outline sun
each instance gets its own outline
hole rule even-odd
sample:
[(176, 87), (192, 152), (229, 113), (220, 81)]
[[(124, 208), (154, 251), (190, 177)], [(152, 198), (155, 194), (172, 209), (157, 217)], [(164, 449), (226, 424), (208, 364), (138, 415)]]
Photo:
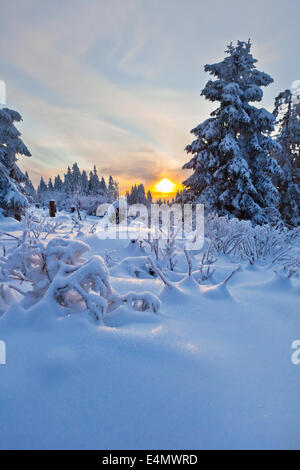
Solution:
[(177, 187), (177, 186), (168, 179), (166, 178), (163, 179), (155, 185), (155, 191), (165, 194), (173, 193), (176, 191)]

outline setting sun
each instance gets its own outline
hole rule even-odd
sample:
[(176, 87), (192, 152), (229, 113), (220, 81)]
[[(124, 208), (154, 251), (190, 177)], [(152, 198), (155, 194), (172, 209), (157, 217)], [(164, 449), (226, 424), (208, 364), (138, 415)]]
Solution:
[(166, 178), (163, 179), (155, 185), (155, 190), (158, 192), (165, 194), (173, 193), (176, 191), (177, 187), (177, 186), (168, 179)]

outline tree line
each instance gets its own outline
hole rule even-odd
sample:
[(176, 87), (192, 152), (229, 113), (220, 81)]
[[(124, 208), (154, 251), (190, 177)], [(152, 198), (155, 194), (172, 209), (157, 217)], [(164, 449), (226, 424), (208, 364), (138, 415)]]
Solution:
[(107, 183), (103, 176), (99, 178), (97, 169), (95, 165), (88, 175), (86, 170), (81, 171), (76, 161), (72, 166), (72, 170), (68, 165), (67, 171), (62, 178), (59, 174), (55, 176), (54, 182), (50, 176), (47, 184), (42, 176), (36, 192), (30, 180), (27, 184), (30, 188), (31, 196), (37, 201), (42, 202), (46, 199), (47, 200), (56, 194), (58, 197), (60, 193), (64, 193), (65, 197), (78, 196), (100, 196), (112, 201), (118, 198), (119, 192), (118, 182), (110, 175)]

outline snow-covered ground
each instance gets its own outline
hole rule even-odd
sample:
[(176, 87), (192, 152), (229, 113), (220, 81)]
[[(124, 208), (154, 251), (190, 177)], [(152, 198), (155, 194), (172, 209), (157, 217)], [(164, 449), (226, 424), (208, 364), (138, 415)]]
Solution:
[[(197, 264), (201, 258), (201, 252), (192, 256), (194, 274), (187, 277), (187, 264), (183, 251), (178, 249), (176, 271), (166, 273), (172, 285), (166, 286), (159, 277), (143, 270), (150, 250), (127, 240), (100, 240), (90, 227), (98, 220), (89, 216), (81, 227), (74, 227), (70, 215), (57, 215), (63, 224), (45, 242), (57, 237), (80, 240), (89, 245), (90, 251), (85, 256), (99, 255), (107, 259), (107, 250), (117, 250), (108, 261), (111, 284), (120, 297), (128, 292), (153, 293), (160, 301), (159, 311), (137, 311), (124, 304), (103, 316), (103, 321), (95, 322), (86, 313), (63, 307), (45, 296), (29, 308), (21, 301), (21, 296), (13, 290), (6, 291), (1, 306), (0, 339), (6, 343), (7, 365), (0, 365), (0, 449), (228, 449), (253, 448), (300, 448), (300, 409), (299, 405), (300, 367), (291, 362), (291, 343), (300, 337), (300, 321), (299, 310), (300, 288), (299, 278), (285, 276), (269, 262), (238, 260), (228, 255), (217, 255), (215, 274), (207, 281), (197, 282)], [(20, 236), (23, 225), (11, 219), (0, 219), (0, 231)], [(12, 237), (2, 235), (9, 253), (15, 241)], [(239, 263), (240, 268), (225, 284), (221, 282), (237, 268)], [(21, 287), (18, 281), (12, 279), (11, 284), (26, 290), (26, 281)]]

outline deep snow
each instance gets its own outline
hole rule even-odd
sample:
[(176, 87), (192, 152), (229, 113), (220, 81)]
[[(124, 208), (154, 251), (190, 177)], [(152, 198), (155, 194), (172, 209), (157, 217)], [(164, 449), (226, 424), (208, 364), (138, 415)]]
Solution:
[[(88, 217), (79, 237), (91, 247), (90, 256), (94, 254), (104, 256), (106, 249), (115, 250), (120, 263), (110, 268), (112, 286), (120, 293), (149, 291), (160, 297), (161, 307), (158, 313), (133, 311), (124, 306), (105, 316), (105, 326), (95, 324), (79, 313), (66, 316), (63, 308), (42, 301), (28, 311), (17, 302), (12, 304), (0, 320), (0, 339), (7, 343), (7, 365), (0, 365), (0, 449), (224, 449), (257, 448), (300, 448), (299, 411), (300, 367), (291, 363), (291, 343), (300, 336), (299, 301), (300, 289), (298, 280), (282, 278), (269, 264), (240, 262), (241, 269), (224, 285), (218, 285), (238, 264), (227, 256), (219, 257), (213, 282), (201, 286), (193, 279), (185, 276), (186, 269), (184, 256), (179, 253), (177, 273), (173, 273), (174, 286), (166, 287), (158, 277), (136, 278), (123, 260), (127, 257), (146, 256), (136, 244), (129, 244), (128, 240), (100, 240), (86, 228), (96, 221)], [(9, 219), (0, 219), (0, 230), (19, 234), (20, 224)], [(76, 230), (71, 233), (70, 219), (66, 214), (59, 235), (76, 237)]]

